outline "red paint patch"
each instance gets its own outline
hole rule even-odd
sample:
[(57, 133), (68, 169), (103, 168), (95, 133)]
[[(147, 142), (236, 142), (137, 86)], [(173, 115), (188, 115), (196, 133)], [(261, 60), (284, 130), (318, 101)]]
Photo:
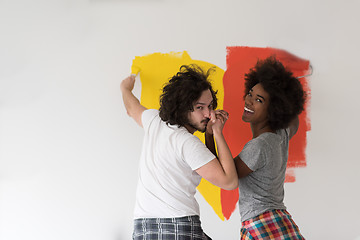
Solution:
[(231, 215), (234, 211), (239, 198), (239, 191), (238, 189), (232, 190), (227, 190), (221, 189), (221, 200), (222, 212), (225, 218), (228, 219), (229, 219)]
[(286, 171), (285, 180), (285, 182), (295, 182), (296, 178), (295, 179), (295, 174), (294, 169), (289, 169), (289, 167)]
[[(283, 65), (293, 72), (295, 77), (303, 76), (308, 74), (309, 66), (309, 61), (297, 57), (285, 51), (271, 48), (232, 47), (227, 47), (227, 69), (224, 75), (223, 81), (224, 87), (224, 109), (229, 112), (230, 117), (225, 126), (223, 132), (231, 151), (235, 156), (240, 153), (244, 146), (252, 137), (250, 126), (242, 121), (242, 116), (244, 104), (244, 75), (248, 72), (250, 68), (254, 67), (259, 59), (264, 59), (270, 56), (274, 56), (283, 63)], [(305, 154), (306, 142), (306, 131), (310, 131), (310, 122), (307, 117), (307, 104), (305, 104), (305, 111), (299, 116), (300, 124), (298, 132), (290, 142), (289, 152), (288, 167), (293, 168), (306, 166), (306, 158)], [(234, 204), (234, 199), (239, 197), (232, 191), (226, 192), (222, 189), (222, 203), (223, 213), (226, 218), (230, 217), (231, 213), (235, 210), (236, 202)], [(299, 79), (308, 95), (307, 102), (309, 102), (310, 94), (310, 90), (308, 86), (306, 78)], [(295, 182), (295, 175), (293, 169), (286, 173), (286, 182)]]

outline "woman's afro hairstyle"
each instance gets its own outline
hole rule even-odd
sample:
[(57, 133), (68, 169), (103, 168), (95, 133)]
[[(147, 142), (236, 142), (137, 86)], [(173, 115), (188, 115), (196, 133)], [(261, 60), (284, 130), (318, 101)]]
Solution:
[(270, 128), (274, 131), (284, 128), (287, 128), (292, 120), (304, 110), (304, 107), (306, 95), (301, 84), (297, 78), (293, 76), (293, 73), (285, 68), (282, 63), (273, 56), (262, 60), (258, 61), (254, 68), (250, 69), (249, 73), (245, 74), (245, 97), (255, 85), (260, 83), (264, 89), (270, 96), (270, 103), (268, 109), (268, 121)]
[(159, 112), (160, 118), (168, 124), (182, 126), (188, 124), (188, 115), (189, 111), (193, 111), (193, 105), (200, 97), (203, 91), (210, 89), (213, 99), (213, 108), (216, 109), (217, 105), (217, 100), (216, 95), (208, 78), (214, 68), (211, 68), (205, 73), (202, 68), (194, 64), (186, 65), (181, 66), (179, 72), (171, 78), (168, 83), (164, 86), (162, 95), (160, 97), (160, 107)]

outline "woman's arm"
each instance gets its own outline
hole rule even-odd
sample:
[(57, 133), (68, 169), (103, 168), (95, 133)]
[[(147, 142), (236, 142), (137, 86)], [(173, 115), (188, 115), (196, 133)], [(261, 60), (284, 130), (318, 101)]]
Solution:
[(234, 159), (238, 176), (240, 178), (246, 177), (247, 176), (251, 173), (253, 172), (241, 159), (238, 154)]
[(196, 170), (198, 174), (213, 184), (227, 190), (232, 190), (238, 188), (238, 177), (236, 171), (234, 162), (229, 148), (227, 144), (223, 135), (222, 130), (226, 120), (220, 117), (218, 118), (215, 117), (215, 113), (213, 111), (212, 116), (210, 121), (212, 121), (211, 125), (216, 143), (217, 148), (218, 152), (218, 158), (214, 158), (213, 160), (201, 167)]
[(289, 136), (290, 139), (296, 134), (299, 127), (299, 120), (298, 116), (296, 117), (290, 122), (289, 127), (290, 131)]
[[(213, 130), (212, 129), (213, 121), (209, 121), (209, 122), (207, 125), (206, 131), (205, 134), (205, 144), (210, 151), (216, 156), (217, 156), (216, 148), (214, 140)], [(222, 110), (216, 110), (215, 113), (215, 118), (218, 119), (222, 119), (222, 121), (226, 122), (227, 118), (228, 120), (229, 115), (226, 111)]]

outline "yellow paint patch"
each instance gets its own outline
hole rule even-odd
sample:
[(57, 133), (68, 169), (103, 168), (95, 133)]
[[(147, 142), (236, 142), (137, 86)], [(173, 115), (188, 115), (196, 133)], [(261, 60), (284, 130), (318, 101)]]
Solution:
[[(182, 65), (196, 64), (206, 70), (212, 67), (215, 67), (215, 71), (209, 76), (212, 81), (213, 90), (218, 91), (217, 95), (218, 101), (218, 108), (222, 110), (223, 106), (224, 92), (222, 80), (223, 80), (224, 70), (204, 61), (194, 60), (190, 57), (186, 51), (183, 52), (159, 53), (150, 54), (142, 57), (137, 57), (133, 60), (132, 71), (133, 74), (140, 74), (140, 78), (142, 86), (141, 95), (141, 102), (146, 108), (159, 109), (159, 98), (162, 92), (162, 89), (165, 83), (167, 83), (170, 78), (177, 73)], [(222, 213), (221, 200), (221, 189), (213, 185), (204, 179), (203, 178), (197, 189), (205, 199), (212, 207), (220, 219), (224, 220), (224, 217)], [(204, 142), (204, 134), (197, 132), (195, 134), (200, 140)]]

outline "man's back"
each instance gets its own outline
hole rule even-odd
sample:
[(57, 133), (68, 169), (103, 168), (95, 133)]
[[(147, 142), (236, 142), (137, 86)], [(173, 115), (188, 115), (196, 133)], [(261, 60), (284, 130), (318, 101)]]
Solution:
[(137, 201), (135, 205), (135, 218), (161, 218), (178, 217), (194, 215), (199, 215), (199, 207), (194, 197), (196, 186), (200, 183), (201, 177), (194, 170), (202, 166), (215, 158), (215, 157), (198, 138), (187, 131), (186, 128), (172, 125), (168, 125), (160, 119), (157, 110), (151, 109), (143, 112), (142, 117), (143, 126), (145, 133), (141, 158), (140, 162), (139, 179), (137, 190)]

